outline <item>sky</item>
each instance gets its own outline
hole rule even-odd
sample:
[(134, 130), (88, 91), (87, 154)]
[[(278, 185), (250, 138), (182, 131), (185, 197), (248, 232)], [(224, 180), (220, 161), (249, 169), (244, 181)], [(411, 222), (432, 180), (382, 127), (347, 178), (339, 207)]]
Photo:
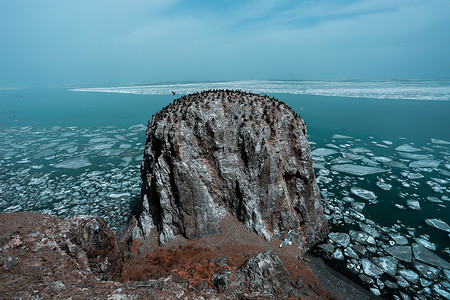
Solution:
[(111, 0), (0, 0), (0, 87), (66, 85), (131, 84), (184, 81), (249, 80), (340, 80), (363, 79), (450, 79), (450, 0), (317, 0), (297, 1), (285, 0), (235, 1), (129, 0), (125, 1)]

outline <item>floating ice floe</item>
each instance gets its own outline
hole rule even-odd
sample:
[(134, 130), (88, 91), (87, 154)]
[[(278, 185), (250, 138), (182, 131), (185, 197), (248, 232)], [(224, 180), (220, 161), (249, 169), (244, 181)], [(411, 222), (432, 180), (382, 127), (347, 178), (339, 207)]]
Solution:
[(393, 257), (388, 256), (384, 257), (375, 257), (372, 259), (375, 264), (384, 272), (392, 276), (396, 276), (397, 270), (398, 260)]
[(344, 256), (342, 250), (338, 248), (337, 248), (333, 254), (332, 253), (331, 257), (338, 260), (344, 260)]
[(353, 139), (353, 137), (342, 135), (338, 134), (334, 134), (332, 137), (332, 139)]
[(316, 156), (327, 156), (332, 155), (337, 153), (339, 153), (334, 150), (325, 148), (320, 148), (313, 150), (311, 153), (311, 155)]
[(404, 144), (402, 145), (397, 147), (394, 149), (398, 151), (409, 152), (417, 152), (421, 150), (419, 149), (414, 147), (408, 144)]
[(85, 148), (90, 151), (99, 151), (112, 148), (114, 145), (114, 143), (106, 143), (104, 144), (95, 144), (89, 145), (89, 146)]
[(102, 156), (116, 156), (124, 152), (122, 151), (124, 150), (118, 149), (107, 149), (100, 151), (98, 154)]
[(370, 153), (372, 152), (368, 149), (363, 147), (358, 147), (354, 148), (350, 148), (349, 150), (354, 153)]
[(449, 141), (433, 138), (431, 138), (431, 142), (434, 144), (449, 145), (450, 145), (450, 142)]
[(436, 250), (436, 248), (437, 248), (435, 244), (425, 239), (421, 238), (415, 238), (415, 240), (417, 243), (430, 250)]
[(367, 233), (362, 231), (357, 231), (351, 230), (350, 229), (349, 234), (352, 240), (357, 242), (363, 245), (372, 245), (376, 244), (376, 243), (375, 239), (371, 235)]
[(430, 159), (430, 157), (426, 155), (422, 154), (413, 153), (403, 152), (399, 152), (399, 155), (405, 158), (416, 160), (425, 160)]
[(415, 261), (414, 264), (414, 265), (416, 269), (421, 275), (430, 280), (434, 280), (434, 279), (438, 278), (440, 271), (439, 269), (429, 265), (419, 262)]
[(392, 233), (388, 235), (394, 240), (395, 244), (400, 245), (408, 245), (408, 239), (404, 236), (398, 233)]
[(109, 193), (108, 197), (109, 196), (111, 198), (120, 198), (129, 197), (132, 195), (128, 192), (124, 192), (126, 193)]
[(393, 142), (386, 140), (381, 141), (387, 145), (392, 145), (393, 143)]
[(86, 158), (72, 158), (74, 159), (69, 159), (59, 163), (52, 165), (56, 168), (75, 169), (86, 167), (92, 165), (88, 159)]
[(348, 234), (344, 233), (333, 233), (335, 232), (331, 233), (328, 236), (332, 241), (340, 245), (345, 248), (346, 247), (348, 246), (350, 242), (350, 238)]
[(432, 177), (431, 179), (436, 182), (440, 184), (445, 185), (449, 184), (449, 181), (445, 179), (437, 178)]
[(428, 159), (429, 160), (421, 160), (415, 161), (409, 164), (409, 167), (412, 168), (434, 168), (438, 167), (441, 162), (441, 161), (436, 160), (432, 160)]
[(377, 197), (373, 192), (357, 187), (352, 187), (351, 189), (351, 193), (361, 198), (369, 201), (378, 199), (377, 198)]
[(117, 141), (115, 139), (106, 137), (96, 137), (91, 139), (90, 139), (88, 143), (91, 144), (104, 143), (108, 143), (112, 142), (113, 144)]
[(351, 205), (354, 209), (358, 211), (362, 211), (364, 209), (365, 205), (365, 203), (361, 202), (352, 202)]
[(414, 257), (418, 260), (428, 264), (439, 268), (450, 269), (450, 263), (449, 263), (435, 254), (428, 250), (424, 247), (418, 244), (414, 243), (412, 246), (414, 254)]
[(375, 264), (369, 260), (365, 258), (364, 258), (360, 260), (365, 274), (370, 277), (377, 277), (384, 273), (382, 269), (381, 269)]
[(417, 200), (409, 199), (411, 200), (407, 200), (407, 205), (410, 209), (417, 210), (421, 210), (420, 202)]
[(428, 224), (428, 225), (444, 231), (449, 232), (450, 232), (450, 226), (445, 222), (440, 219), (425, 219), (426, 224)]
[(391, 247), (384, 249), (385, 251), (397, 259), (408, 262), (411, 262), (412, 258), (412, 254), (411, 247), (409, 246), (394, 246), (392, 247)]
[(377, 181), (376, 185), (383, 190), (388, 191), (390, 191), (392, 189), (392, 185), (387, 183), (383, 181)]
[(335, 165), (331, 166), (331, 170), (333, 170), (358, 176), (362, 176), (374, 174), (379, 173), (386, 172), (386, 170), (380, 168), (364, 166), (351, 164), (337, 164), (339, 165)]
[(414, 284), (418, 283), (419, 277), (419, 275), (415, 272), (411, 270), (405, 269), (400, 269), (402, 270), (398, 270), (398, 273), (409, 282), (413, 284)]
[(392, 162), (392, 159), (388, 157), (380, 156), (376, 157), (372, 157), (372, 159), (379, 162), (384, 163)]
[(373, 227), (370, 225), (364, 223), (360, 223), (359, 225), (362, 231), (366, 232), (367, 233), (376, 238), (380, 236), (379, 232)]

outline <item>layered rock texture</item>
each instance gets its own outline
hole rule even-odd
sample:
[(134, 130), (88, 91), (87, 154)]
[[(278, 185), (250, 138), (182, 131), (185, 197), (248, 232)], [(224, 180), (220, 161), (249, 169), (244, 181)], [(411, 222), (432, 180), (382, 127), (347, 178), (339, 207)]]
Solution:
[(304, 122), (290, 107), (275, 99), (239, 91), (220, 90), (203, 92), (181, 97), (155, 115), (149, 124), (146, 134), (147, 138), (141, 172), (143, 182), (142, 191), (143, 198), (142, 211), (133, 228), (133, 239), (147, 240), (153, 227), (158, 229), (160, 243), (164, 244), (179, 234), (190, 239), (220, 233), (221, 221), (227, 215), (235, 216), (249, 230), (268, 239), (282, 240), (292, 228), (292, 240), (303, 252), (326, 234), (326, 221), (323, 215), (319, 192), (315, 179), (309, 145), (306, 138), (306, 127)]

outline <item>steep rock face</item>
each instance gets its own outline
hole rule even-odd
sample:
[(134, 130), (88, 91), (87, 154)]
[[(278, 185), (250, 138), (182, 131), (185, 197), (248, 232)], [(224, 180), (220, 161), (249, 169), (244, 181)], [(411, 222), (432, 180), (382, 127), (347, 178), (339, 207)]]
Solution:
[(290, 107), (272, 98), (237, 91), (206, 91), (179, 98), (154, 116), (146, 132), (147, 139), (141, 168), (143, 201), (141, 213), (132, 231), (135, 239), (148, 237), (152, 228), (157, 227), (160, 242), (165, 243), (178, 234), (190, 239), (220, 232), (221, 218), (230, 213), (243, 223), (247, 229), (263, 236), (268, 240), (272, 238), (281, 239), (293, 228), (292, 241), (304, 250), (320, 239), (326, 231), (326, 221), (323, 215), (319, 192), (315, 180), (309, 146), (306, 137), (305, 123)]

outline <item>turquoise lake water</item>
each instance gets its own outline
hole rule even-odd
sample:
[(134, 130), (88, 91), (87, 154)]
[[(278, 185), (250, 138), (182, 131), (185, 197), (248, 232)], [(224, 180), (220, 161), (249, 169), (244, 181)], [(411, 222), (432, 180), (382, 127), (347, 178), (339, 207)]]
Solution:
[[(380, 250), (369, 255), (381, 256), (384, 245), (395, 245), (389, 234), (399, 234), (405, 237), (408, 245), (418, 242), (417, 238), (432, 244), (431, 251), (446, 261), (450, 261), (450, 239), (448, 231), (430, 226), (425, 220), (439, 219), (450, 225), (450, 91), (448, 82), (414, 82), (407, 85), (396, 82), (361, 82), (323, 83), (324, 88), (317, 82), (296, 83), (288, 82), (234, 82), (230, 83), (177, 84), (148, 86), (72, 90), (68, 88), (37, 88), (0, 90), (0, 212), (11, 212), (25, 210), (40, 211), (66, 217), (81, 213), (101, 215), (115, 231), (120, 231), (140, 204), (140, 180), (139, 167), (145, 143), (145, 127), (151, 116), (175, 99), (169, 91), (175, 90), (177, 95), (205, 88), (238, 88), (270, 95), (290, 105), (307, 122), (308, 136), (313, 153), (316, 175), (322, 195), (326, 212), (333, 224), (333, 231), (347, 233), (351, 230), (360, 230), (360, 223), (371, 224), (380, 234), (377, 246)], [(405, 287), (404, 292), (412, 295), (421, 291), (428, 298), (442, 297), (438, 290), (447, 288), (448, 274), (442, 271), (430, 286), (429, 296), (427, 287)], [(367, 175), (352, 174), (336, 170), (343, 164), (376, 168), (382, 171)], [(373, 192), (376, 196), (376, 201), (368, 201), (351, 192), (355, 186)], [(380, 182), (390, 184), (389, 191), (379, 187)], [(381, 279), (395, 282), (395, 278), (384, 275)], [(354, 203), (364, 203), (364, 209), (356, 209)], [(404, 268), (415, 270), (411, 263), (404, 263)], [(322, 149), (329, 151), (325, 156)]]

